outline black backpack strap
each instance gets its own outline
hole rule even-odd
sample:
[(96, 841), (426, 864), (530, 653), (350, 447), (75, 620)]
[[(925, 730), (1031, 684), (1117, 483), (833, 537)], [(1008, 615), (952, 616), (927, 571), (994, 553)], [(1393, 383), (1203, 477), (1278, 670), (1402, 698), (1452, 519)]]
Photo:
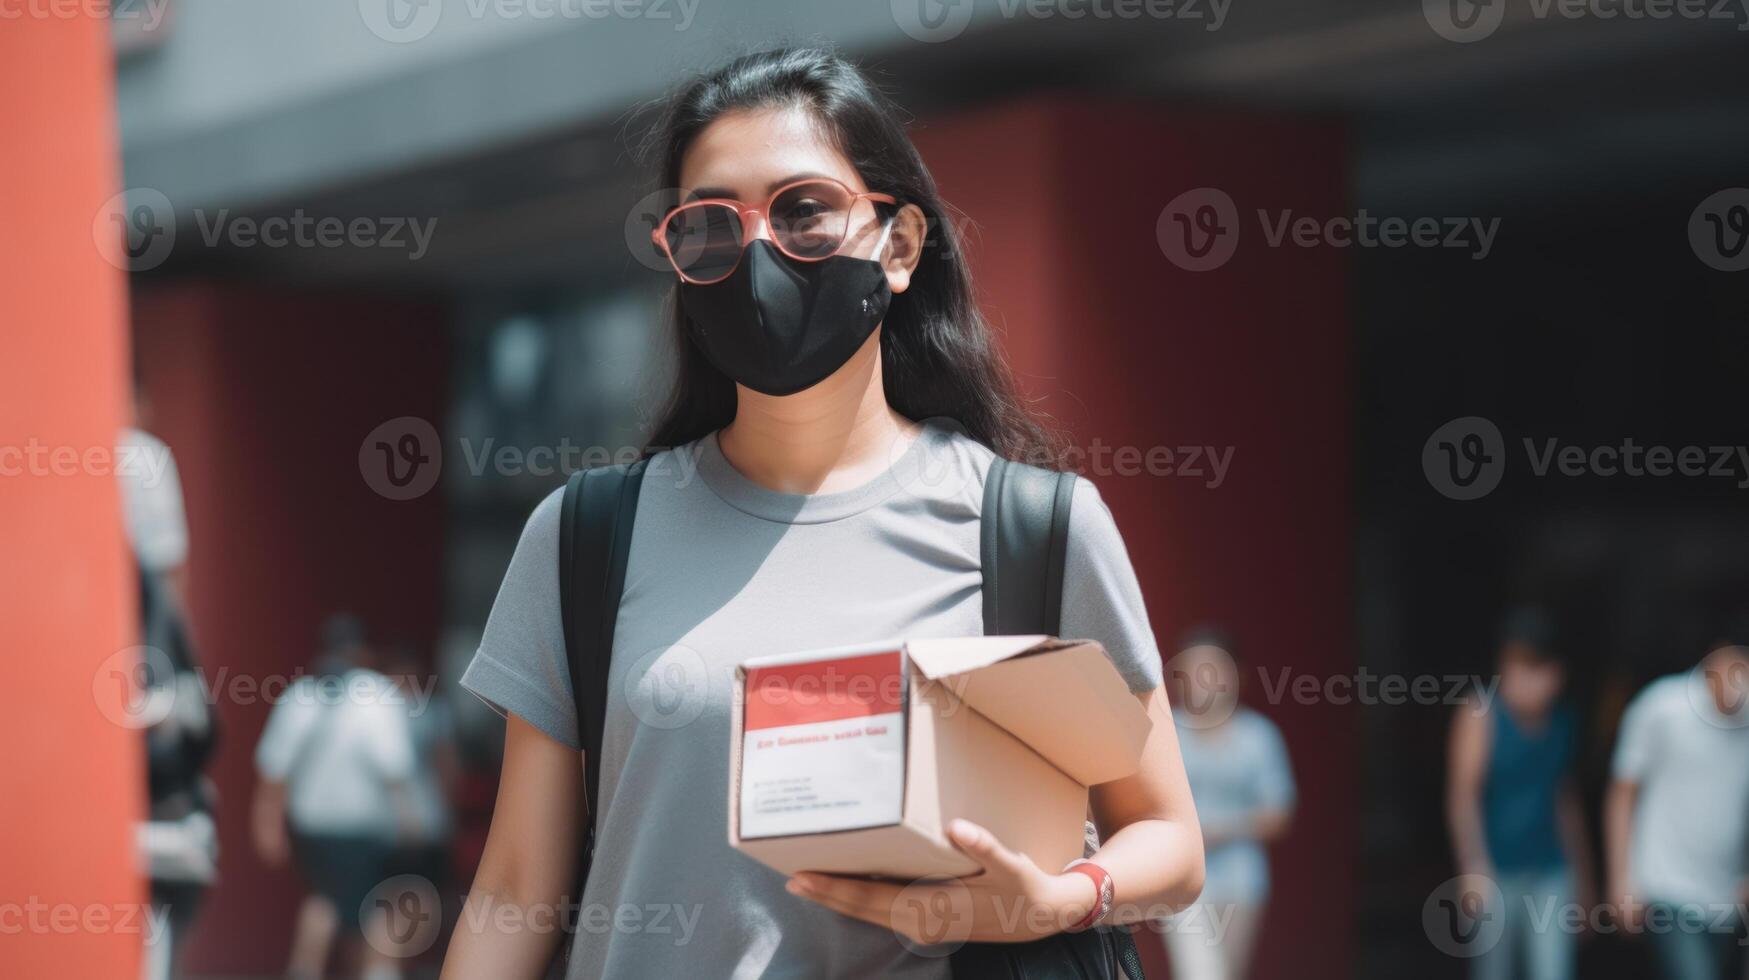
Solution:
[(579, 887), (586, 876), (599, 814), (600, 761), (613, 638), (624, 581), (639, 492), (647, 461), (642, 459), (628, 465), (603, 467), (573, 473), (566, 486), (561, 504), (560, 579), (561, 614), (579, 741), (584, 757), (588, 826), (582, 848)]
[[(1060, 634), (1062, 591), (1075, 475), (997, 458), (987, 472), (981, 521), (981, 553), (985, 634)], [(953, 953), (950, 963), (954, 980), (1002, 980), (1070, 977), (1143, 979), (1139, 955), (1127, 928), (1104, 926), (1082, 933), (1061, 933), (1029, 943), (968, 943)]]
[(1064, 568), (1075, 475), (996, 458), (986, 476), (981, 524), (981, 552), (985, 633), (992, 635), (1041, 633), (1055, 635), (1059, 632)]

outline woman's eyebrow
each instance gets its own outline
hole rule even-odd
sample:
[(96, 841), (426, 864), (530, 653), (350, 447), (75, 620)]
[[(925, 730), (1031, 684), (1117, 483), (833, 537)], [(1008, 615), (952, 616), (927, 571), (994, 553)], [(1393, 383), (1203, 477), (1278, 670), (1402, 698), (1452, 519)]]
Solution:
[[(800, 181), (822, 179), (838, 181), (838, 178), (819, 172), (807, 171), (793, 174), (773, 181), (767, 185), (766, 192), (771, 193), (783, 187)], [(733, 190), (721, 187), (699, 187), (691, 190), (687, 196), (687, 200), (710, 199), (735, 199), (735, 194)]]

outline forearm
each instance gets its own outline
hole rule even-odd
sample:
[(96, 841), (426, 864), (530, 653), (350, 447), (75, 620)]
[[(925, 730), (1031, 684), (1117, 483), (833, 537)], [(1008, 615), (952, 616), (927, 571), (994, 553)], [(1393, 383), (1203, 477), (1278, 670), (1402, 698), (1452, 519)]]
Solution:
[(1637, 788), (1634, 784), (1617, 781), (1609, 787), (1605, 805), (1606, 860), (1611, 889), (1619, 899), (1633, 888), (1630, 859), (1633, 813)]
[(1162, 917), (1194, 904), (1202, 889), (1204, 876), (1204, 844), (1197, 824), (1168, 819), (1148, 819), (1125, 825), (1105, 841), (1092, 860), (1108, 871), (1113, 878), (1115, 906), (1111, 921), (1127, 923)]
[(467, 897), (445, 955), (441, 977), (445, 980), (471, 980), (478, 977), (535, 978), (543, 977), (564, 933), (561, 928), (563, 907), (560, 894), (536, 895), (509, 882), (487, 882), (477, 878)]
[(587, 818), (578, 755), (512, 714), (507, 725), (505, 757), (493, 819), (481, 861), (446, 954), (442, 976), (446, 980), (472, 980), (477, 977), (542, 978), (563, 934), (561, 924), (575, 906), (577, 829)]
[(1447, 813), (1454, 859), (1458, 869), (1466, 873), (1491, 867), (1491, 857), (1487, 849), (1479, 803), (1473, 796), (1458, 795), (1449, 802)]

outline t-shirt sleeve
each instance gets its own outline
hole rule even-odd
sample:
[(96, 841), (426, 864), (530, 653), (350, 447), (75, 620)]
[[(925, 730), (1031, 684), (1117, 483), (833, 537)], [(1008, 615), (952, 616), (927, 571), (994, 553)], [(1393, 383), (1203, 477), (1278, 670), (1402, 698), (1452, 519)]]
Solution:
[(272, 708), (262, 735), (256, 746), (255, 765), (258, 773), (267, 780), (283, 782), (287, 779), (314, 727), (317, 705), (309, 688), (313, 681), (302, 679), (286, 690)]
[(1072, 504), (1064, 576), (1060, 633), (1065, 638), (1098, 640), (1134, 694), (1152, 690), (1162, 684), (1162, 664), (1139, 586), (1124, 543), (1109, 510), (1092, 482), (1077, 476)]
[(459, 683), (500, 713), (513, 713), (563, 745), (580, 750), (565, 649), (558, 582), (560, 512), (563, 489), (559, 488), (541, 502), (528, 519), (490, 612), (480, 646)]
[(1614, 779), (1637, 783), (1643, 781), (1657, 762), (1657, 730), (1663, 691), (1663, 683), (1655, 683), (1643, 691), (1629, 703), (1621, 721), (1611, 768)]

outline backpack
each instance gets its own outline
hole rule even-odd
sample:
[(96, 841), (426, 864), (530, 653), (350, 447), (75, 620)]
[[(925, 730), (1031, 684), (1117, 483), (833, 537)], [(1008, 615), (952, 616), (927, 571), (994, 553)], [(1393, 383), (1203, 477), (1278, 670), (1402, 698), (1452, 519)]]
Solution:
[[(632, 463), (580, 471), (571, 475), (562, 497), (560, 564), (561, 614), (580, 742), (585, 756), (585, 796), (590, 817), (579, 854), (576, 893), (580, 902), (594, 847), (600, 782), (600, 761), (612, 643), (646, 458)], [(1058, 634), (1074, 475), (996, 458), (986, 475), (980, 536), (985, 634)], [(1062, 933), (1027, 943), (967, 943), (950, 956), (954, 978), (1143, 979), (1140, 958), (1127, 928), (1103, 926), (1078, 933)]]

